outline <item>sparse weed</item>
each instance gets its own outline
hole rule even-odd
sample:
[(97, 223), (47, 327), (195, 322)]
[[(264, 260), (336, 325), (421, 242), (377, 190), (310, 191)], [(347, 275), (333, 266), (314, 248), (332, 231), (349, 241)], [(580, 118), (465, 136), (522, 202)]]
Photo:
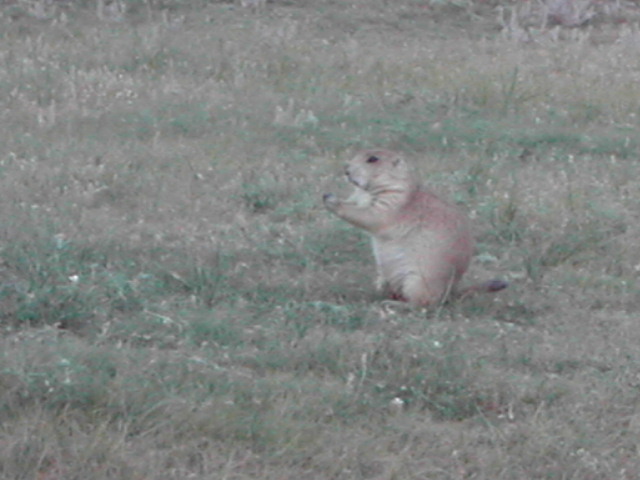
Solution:
[(187, 296), (196, 304), (211, 308), (229, 293), (229, 283), (231, 279), (227, 272), (233, 267), (234, 260), (230, 257), (217, 252), (214, 256), (208, 255), (209, 261), (191, 259), (185, 260), (174, 269), (168, 269), (164, 266), (155, 274), (162, 280), (164, 287), (168, 292), (175, 291)]
[(242, 199), (252, 213), (264, 213), (265, 211), (272, 210), (278, 203), (278, 193), (273, 191), (273, 187), (269, 187), (267, 182), (261, 183), (249, 183), (243, 184), (243, 188)]

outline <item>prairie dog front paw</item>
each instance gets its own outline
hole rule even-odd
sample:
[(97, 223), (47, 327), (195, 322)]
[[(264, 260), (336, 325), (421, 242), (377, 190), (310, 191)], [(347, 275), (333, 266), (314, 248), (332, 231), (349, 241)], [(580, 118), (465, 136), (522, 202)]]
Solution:
[(332, 211), (336, 208), (339, 203), (339, 201), (337, 197), (332, 193), (327, 193), (323, 195), (323, 201), (326, 208)]

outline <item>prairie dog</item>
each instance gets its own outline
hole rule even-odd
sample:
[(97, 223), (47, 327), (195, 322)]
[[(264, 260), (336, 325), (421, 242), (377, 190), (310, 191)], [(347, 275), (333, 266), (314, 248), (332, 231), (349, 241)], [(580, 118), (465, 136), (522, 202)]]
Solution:
[(339, 200), (334, 194), (325, 194), (323, 198), (327, 209), (348, 222), (367, 231), (372, 237), (372, 246), (378, 272), (376, 288), (396, 300), (405, 301), (418, 306), (427, 306), (443, 301), (452, 293), (464, 294), (483, 291), (497, 291), (506, 287), (506, 283), (498, 280), (489, 281), (466, 289), (462, 292), (456, 292), (456, 286), (468, 267), (473, 254), (474, 243), (467, 217), (455, 207), (422, 187), (411, 169), (401, 154), (387, 150), (361, 150), (346, 165), (346, 176), (355, 187), (354, 193), (347, 200)]

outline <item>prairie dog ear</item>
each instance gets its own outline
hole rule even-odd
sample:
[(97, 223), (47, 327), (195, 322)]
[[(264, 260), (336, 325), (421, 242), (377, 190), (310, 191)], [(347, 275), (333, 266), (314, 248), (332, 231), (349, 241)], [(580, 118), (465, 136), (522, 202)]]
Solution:
[(406, 163), (402, 157), (398, 155), (392, 159), (392, 163), (394, 167), (397, 167), (406, 168)]

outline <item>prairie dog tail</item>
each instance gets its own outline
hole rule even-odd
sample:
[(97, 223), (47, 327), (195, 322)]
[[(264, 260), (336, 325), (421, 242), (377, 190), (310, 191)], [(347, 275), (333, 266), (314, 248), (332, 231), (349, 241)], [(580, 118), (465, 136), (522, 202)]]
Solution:
[(465, 298), (469, 296), (474, 295), (478, 293), (491, 293), (500, 291), (508, 287), (508, 282), (498, 279), (493, 279), (467, 287), (458, 292), (456, 296), (460, 298)]

